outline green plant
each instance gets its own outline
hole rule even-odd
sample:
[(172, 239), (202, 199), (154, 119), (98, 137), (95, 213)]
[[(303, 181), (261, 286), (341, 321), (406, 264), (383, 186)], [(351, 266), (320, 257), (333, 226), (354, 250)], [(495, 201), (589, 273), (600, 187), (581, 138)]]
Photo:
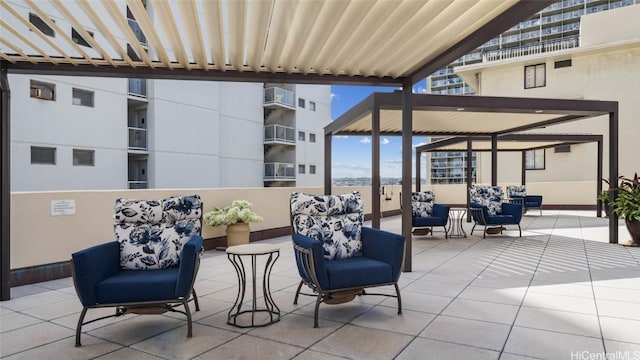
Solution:
[(640, 220), (640, 181), (636, 172), (633, 179), (626, 178), (622, 176), (618, 177), (620, 181), (618, 187), (614, 190), (617, 190), (617, 194), (613, 202), (613, 211), (619, 216), (623, 216), (628, 220)]
[(238, 223), (255, 223), (263, 221), (263, 218), (251, 210), (252, 206), (250, 202), (243, 200), (234, 200), (230, 206), (220, 207), (214, 207), (211, 211), (204, 214), (204, 224), (209, 226), (230, 225)]

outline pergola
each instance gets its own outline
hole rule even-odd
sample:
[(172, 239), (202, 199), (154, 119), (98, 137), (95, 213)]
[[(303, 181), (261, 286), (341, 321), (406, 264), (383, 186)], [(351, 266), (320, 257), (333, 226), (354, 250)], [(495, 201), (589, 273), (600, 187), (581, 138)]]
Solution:
[[(470, 160), (473, 152), (499, 152), (521, 152), (521, 184), (526, 185), (526, 152), (532, 150), (553, 148), (559, 146), (573, 145), (597, 142), (597, 158), (596, 185), (598, 194), (602, 192), (603, 135), (577, 134), (546, 134), (516, 133), (498, 136), (495, 145), (490, 136), (480, 136), (452, 137), (438, 140), (431, 143), (416, 147), (416, 191), (421, 191), (420, 179), (421, 167), (420, 157), (423, 152), (466, 152), (467, 156), (466, 177), (466, 187), (470, 188), (472, 184), (472, 166)], [(596, 216), (601, 218), (602, 202), (597, 200)], [(492, 166), (492, 178), (495, 177), (496, 166)], [(469, 205), (470, 196), (467, 192), (467, 205)], [(470, 214), (467, 214), (467, 220), (470, 221)], [(496, 161), (494, 156), (491, 161)]]
[[(0, 25), (2, 32), (0, 39), (0, 168), (2, 175), (0, 190), (1, 263), (0, 268), (0, 300), (9, 300), (10, 246), (10, 92), (8, 74), (45, 74), (50, 75), (163, 79), (321, 84), (386, 85), (402, 86), (403, 196), (410, 196), (412, 115), (412, 85), (549, 5), (554, 0), (392, 1), (219, 0), (147, 1), (155, 16), (151, 19), (140, 0), (90, 2), (86, 0), (60, 1), (0, 0)], [(48, 36), (30, 21), (32, 17), (47, 25), (57, 36)], [(410, 240), (410, 215), (403, 214), (403, 235)], [(408, 242), (405, 270), (411, 270), (410, 241)], [(610, 121), (613, 134), (617, 134), (617, 113)], [(130, 24), (124, 8), (125, 2), (137, 27)], [(610, 173), (617, 174), (616, 163), (611, 165)], [(90, 46), (79, 45), (77, 35)]]

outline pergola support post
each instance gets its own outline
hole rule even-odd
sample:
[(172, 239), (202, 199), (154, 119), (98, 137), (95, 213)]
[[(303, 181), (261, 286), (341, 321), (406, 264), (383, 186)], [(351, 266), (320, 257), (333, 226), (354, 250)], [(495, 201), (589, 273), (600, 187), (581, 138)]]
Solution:
[(0, 301), (5, 301), (10, 299), (10, 90), (7, 71), (3, 66), (0, 70), (0, 160), (1, 181), (0, 188), (0, 261)]
[(492, 166), (491, 173), (491, 185), (493, 186), (497, 186), (497, 175), (498, 153), (498, 143), (497, 136), (498, 135), (494, 134), (491, 137), (491, 162)]
[(521, 154), (521, 185), (525, 186), (526, 184), (526, 151), (522, 151)]
[(413, 125), (412, 117), (413, 105), (413, 85), (411, 81), (407, 81), (403, 84), (402, 97), (402, 200), (404, 205), (401, 217), (402, 233), (405, 239), (405, 250), (403, 266), (403, 271), (408, 272), (412, 271), (412, 238), (411, 229), (412, 225), (411, 212), (412, 170), (411, 166)]
[(469, 209), (470, 207), (470, 195), (469, 190), (472, 186), (472, 138), (468, 136), (467, 140), (467, 144), (466, 155), (467, 159), (466, 172), (466, 204), (467, 210), (466, 214), (467, 222), (471, 222), (471, 213)]
[(421, 190), (421, 180), (420, 176), (421, 172), (421, 160), (422, 152), (416, 150), (416, 156), (415, 173), (416, 171), (415, 178), (415, 182), (416, 182), (415, 186), (416, 192), (420, 192)]
[(381, 194), (380, 167), (380, 107), (374, 106), (372, 113), (372, 131), (371, 135), (372, 139), (371, 143), (372, 147), (372, 185), (371, 189), (372, 195), (372, 227), (380, 230), (381, 206)]
[[(609, 189), (614, 189), (614, 190), (609, 192), (609, 202), (612, 204), (617, 194), (618, 180), (618, 129), (618, 107), (616, 103), (616, 107), (615, 111), (609, 113), (609, 176), (610, 180)], [(609, 217), (609, 243), (618, 243), (618, 217), (616, 213), (612, 211)]]
[[(597, 143), (597, 184), (596, 182), (597, 191), (596, 192), (598, 195), (602, 193), (603, 189), (602, 190), (603, 174), (603, 143), (600, 139)], [(596, 206), (596, 217), (602, 217), (602, 209), (603, 205), (602, 201), (598, 198)]]
[(332, 193), (332, 158), (331, 160), (332, 152), (332, 133), (325, 133), (324, 146), (324, 194), (329, 195)]

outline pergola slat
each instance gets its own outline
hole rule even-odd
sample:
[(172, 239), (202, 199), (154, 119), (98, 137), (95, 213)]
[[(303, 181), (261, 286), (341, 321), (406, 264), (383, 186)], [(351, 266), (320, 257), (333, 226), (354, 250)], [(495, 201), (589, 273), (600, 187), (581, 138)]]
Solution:
[[(40, 56), (44, 58), (54, 64), (57, 64), (58, 62), (52, 58), (41, 48), (19, 32), (12, 26), (1, 19), (0, 20), (0, 26), (5, 28), (15, 36), (27, 45), (38, 52)], [(36, 63), (31, 61), (29, 62)]]
[(269, 28), (271, 14), (274, 2), (273, 0), (266, 0), (264, 1), (252, 2), (249, 9), (250, 16), (249, 23), (249, 31), (247, 37), (247, 63), (250, 68), (257, 72), (260, 71)]
[[(137, 0), (126, 0), (129, 8), (143, 32), (147, 40), (150, 42), (152, 47), (162, 63), (167, 67), (171, 69), (173, 66), (155, 29), (152, 22), (147, 13), (143, 3)], [(139, 45), (139, 42), (136, 37), (136, 41), (131, 41)], [(131, 31), (128, 27), (127, 25), (127, 30)]]
[(224, 50), (225, 46), (223, 23), (223, 18), (221, 2), (218, 0), (211, 0), (202, 3), (204, 13), (209, 44), (208, 44), (212, 60), (214, 64), (220, 71), (225, 72), (226, 70), (226, 62)]
[(127, 22), (120, 12), (120, 11), (115, 3), (109, 0), (102, 0), (102, 4), (116, 24), (117, 24), (129, 43), (129, 44), (139, 57), (148, 67), (153, 69), (157, 66), (152, 63), (144, 48), (140, 45), (139, 41), (133, 32), (129, 27)]
[(164, 1), (154, 1), (152, 3), (158, 15), (158, 18), (162, 26), (170, 44), (177, 61), (186, 69), (191, 69), (190, 62), (179, 34), (178, 28), (174, 20), (171, 9), (168, 3)]

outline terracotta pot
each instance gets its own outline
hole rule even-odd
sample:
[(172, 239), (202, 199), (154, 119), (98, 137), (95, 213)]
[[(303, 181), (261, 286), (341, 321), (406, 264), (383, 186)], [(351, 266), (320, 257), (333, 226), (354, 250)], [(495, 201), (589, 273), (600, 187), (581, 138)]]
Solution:
[(640, 220), (633, 220), (625, 219), (625, 223), (628, 230), (632, 238), (632, 242), (634, 243), (634, 246), (640, 246)]
[(227, 246), (231, 246), (245, 244), (249, 244), (250, 229), (249, 224), (245, 223), (237, 223), (232, 225), (228, 225), (226, 229), (227, 239)]

